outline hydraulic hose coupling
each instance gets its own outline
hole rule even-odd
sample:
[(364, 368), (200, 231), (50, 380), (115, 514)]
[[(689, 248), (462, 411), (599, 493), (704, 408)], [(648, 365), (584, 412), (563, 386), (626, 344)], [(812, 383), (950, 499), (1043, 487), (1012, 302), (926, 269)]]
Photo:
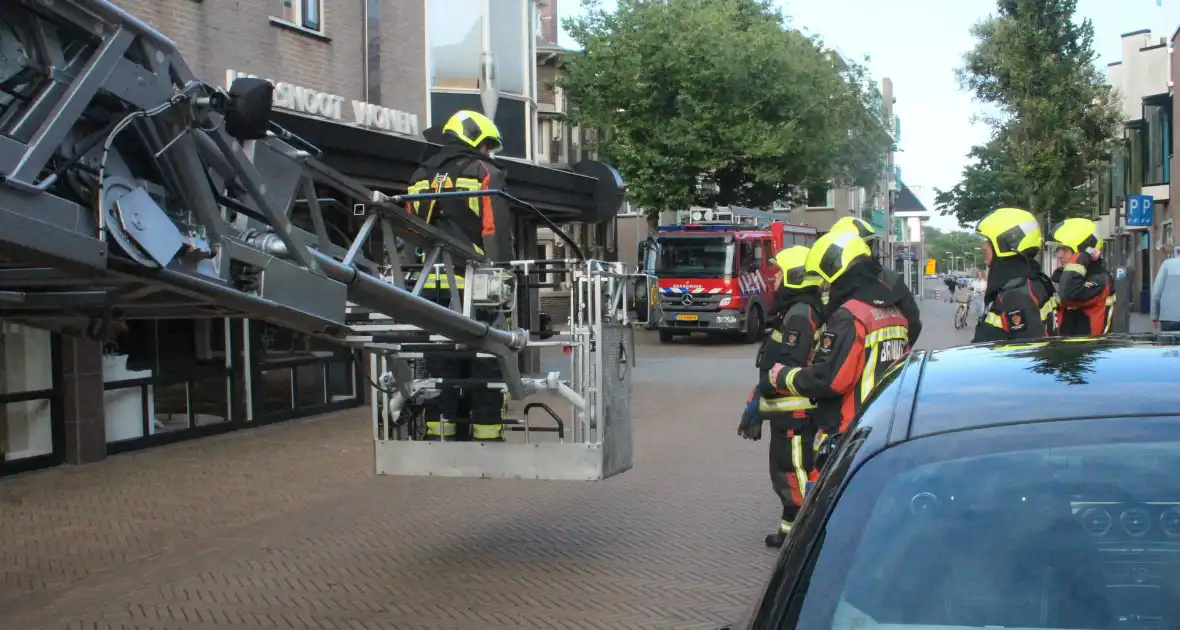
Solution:
[(510, 349), (514, 351), (523, 350), (527, 345), (529, 337), (528, 331), (523, 329), (514, 329), (516, 330), (505, 331), (511, 333), (511, 338), (507, 344)]
[(289, 253), (285, 244), (279, 236), (270, 232), (252, 232), (245, 236), (246, 243), (270, 255), (282, 258), (286, 257)]

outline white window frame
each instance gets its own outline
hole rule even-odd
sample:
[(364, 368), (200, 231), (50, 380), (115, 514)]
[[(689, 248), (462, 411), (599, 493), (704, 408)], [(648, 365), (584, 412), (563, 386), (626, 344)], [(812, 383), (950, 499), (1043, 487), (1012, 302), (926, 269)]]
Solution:
[[(325, 0), (281, 0), (284, 6), (283, 15), (271, 16), (272, 21), (301, 30), (320, 35), (324, 35), (326, 31), (326, 22), (324, 10)], [(315, 26), (307, 25), (305, 10), (309, 6), (314, 6), (319, 23)], [(292, 21), (285, 15), (288, 11), (287, 6), (291, 14), (298, 18)]]
[(550, 162), (549, 156), (552, 131), (552, 121), (548, 119), (537, 117), (538, 130), (535, 139), (535, 161), (538, 163), (546, 163)]

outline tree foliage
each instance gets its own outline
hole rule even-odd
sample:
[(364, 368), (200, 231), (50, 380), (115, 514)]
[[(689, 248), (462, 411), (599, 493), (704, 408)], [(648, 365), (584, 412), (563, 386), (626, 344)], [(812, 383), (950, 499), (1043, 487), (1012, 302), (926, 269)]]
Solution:
[(872, 186), (881, 176), (887, 137), (874, 112), (880, 112), (880, 93), (863, 68), (824, 49), (821, 43), (785, 26), (785, 17), (767, 0), (681, 0), (674, 2), (619, 0), (615, 12), (604, 11), (596, 0), (585, 0), (585, 14), (564, 24), (583, 52), (569, 60), (567, 74), (557, 80), (570, 104), (568, 116), (572, 123), (600, 130), (600, 154), (618, 168), (627, 182), (630, 201), (651, 211), (685, 209), (692, 205), (742, 205), (760, 207), (801, 194), (807, 186), (830, 183)]
[(953, 256), (964, 261), (957, 263), (958, 271), (970, 270), (974, 264), (975, 268), (983, 268), (983, 259), (979, 249), (981, 240), (973, 233), (961, 230), (954, 230), (947, 232), (943, 232), (934, 227), (926, 226), (924, 230), (924, 240), (926, 256), (937, 260), (937, 267), (939, 271), (950, 271), (947, 267), (949, 256)]
[(1089, 20), (1074, 21), (1077, 0), (998, 0), (996, 13), (972, 27), (972, 33), (978, 40), (958, 74), (962, 86), (998, 114), (984, 118), (994, 132), (988, 144), (973, 147), (969, 155), (975, 162), (965, 168), (960, 182), (952, 190), (937, 191), (936, 204), (941, 213), (955, 215), (962, 225), (972, 223), (993, 208), (1011, 204), (1055, 219), (1089, 214), (1094, 200), (1092, 182), (1111, 151), (1120, 117), (1113, 93), (1095, 64), (1094, 29)]

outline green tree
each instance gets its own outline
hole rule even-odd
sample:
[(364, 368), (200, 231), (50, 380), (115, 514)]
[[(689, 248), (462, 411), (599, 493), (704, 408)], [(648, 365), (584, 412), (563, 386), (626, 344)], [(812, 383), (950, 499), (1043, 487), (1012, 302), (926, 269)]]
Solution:
[(975, 234), (961, 230), (955, 230), (944, 233), (932, 227), (925, 227), (924, 231), (925, 253), (927, 258), (934, 258), (937, 262), (937, 270), (942, 271), (949, 271), (948, 267), (951, 255), (956, 258), (954, 271), (968, 271), (974, 268), (982, 268), (983, 264), (982, 256), (979, 250), (980, 240)]
[(584, 16), (564, 23), (584, 53), (570, 60), (567, 74), (558, 80), (570, 104), (569, 119), (575, 124), (602, 130), (599, 153), (618, 168), (627, 181), (629, 200), (650, 211), (685, 209), (692, 205), (736, 204), (759, 207), (799, 195), (808, 186), (833, 183), (871, 185), (880, 175), (888, 136), (869, 108), (880, 98), (863, 67), (825, 50), (820, 42), (785, 27), (785, 17), (767, 0), (681, 0), (674, 2), (619, 0), (615, 12), (604, 11), (597, 0), (586, 0)]
[(962, 227), (972, 227), (990, 211), (1002, 207), (1028, 207), (1028, 199), (1018, 194), (1025, 188), (1003, 138), (996, 138), (983, 145), (975, 145), (967, 155), (973, 161), (963, 169), (961, 181), (949, 190), (936, 190), (935, 206), (941, 214), (955, 216)]
[(942, 213), (956, 215), (962, 224), (969, 224), (997, 204), (1022, 206), (1050, 220), (1089, 214), (1093, 197), (1092, 182), (1111, 151), (1120, 117), (1112, 92), (1095, 64), (1094, 33), (1090, 20), (1074, 21), (1077, 0), (998, 0), (996, 13), (972, 27), (978, 43), (965, 57), (965, 65), (957, 72), (961, 83), (979, 101), (994, 108), (998, 114), (984, 118), (994, 131), (990, 143), (971, 149), (976, 162), (965, 168), (961, 183), (949, 191), (938, 191), (937, 206)]

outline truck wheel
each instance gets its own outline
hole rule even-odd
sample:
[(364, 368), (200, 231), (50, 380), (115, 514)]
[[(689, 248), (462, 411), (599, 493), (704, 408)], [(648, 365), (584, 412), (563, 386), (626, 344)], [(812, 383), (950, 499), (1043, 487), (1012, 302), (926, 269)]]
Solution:
[(662, 343), (671, 343), (674, 337), (673, 333), (668, 330), (662, 329), (658, 331), (659, 337), (659, 341)]
[(761, 307), (755, 303), (749, 310), (746, 323), (747, 326), (743, 336), (744, 343), (750, 344), (758, 341), (761, 337), (765, 327), (765, 322)]

